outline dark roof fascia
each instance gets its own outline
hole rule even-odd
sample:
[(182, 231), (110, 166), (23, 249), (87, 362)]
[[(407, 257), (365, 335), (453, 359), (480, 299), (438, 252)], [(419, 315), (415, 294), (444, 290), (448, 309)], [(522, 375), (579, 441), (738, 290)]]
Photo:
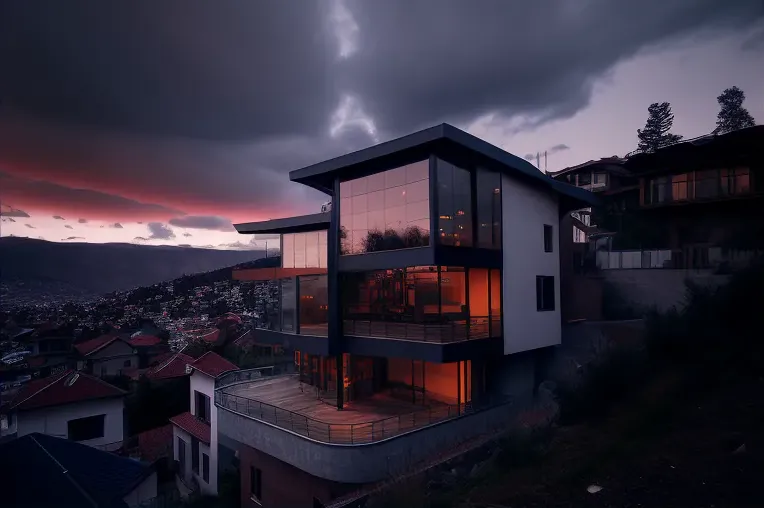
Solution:
[(263, 234), (267, 233), (278, 234), (325, 230), (329, 228), (331, 214), (327, 212), (263, 221), (238, 224), (233, 225), (239, 234)]
[[(720, 159), (733, 159), (742, 155), (749, 157), (760, 158), (763, 150), (759, 147), (764, 146), (764, 125), (759, 125), (723, 134), (711, 134), (673, 144), (659, 149), (653, 152), (646, 152), (634, 153), (627, 158), (625, 165), (628, 170), (638, 175), (657, 174), (668, 174), (677, 170), (682, 171), (690, 170), (690, 166), (702, 169), (697, 161), (704, 161), (716, 163)], [(740, 151), (741, 147), (752, 151)], [(676, 167), (678, 161), (681, 167)]]
[(335, 177), (346, 176), (350, 173), (363, 176), (367, 171), (360, 166), (386, 161), (376, 170), (382, 170), (395, 167), (394, 160), (413, 162), (427, 156), (439, 147), (450, 145), (493, 162), (493, 166), (506, 174), (513, 176), (521, 176), (545, 185), (549, 188), (587, 206), (597, 204), (599, 200), (590, 192), (555, 180), (544, 174), (527, 161), (470, 134), (448, 124), (442, 124), (418, 132), (333, 159), (290, 172), (290, 180), (317, 188), (329, 189)]
[(610, 173), (621, 174), (628, 176), (624, 166), (625, 160), (606, 159), (604, 160), (590, 161), (574, 166), (562, 169), (556, 172), (548, 173), (548, 176), (554, 179), (571, 174), (575, 174), (580, 172), (603, 171)]
[(330, 184), (333, 180), (335, 174), (347, 172), (350, 168), (369, 163), (374, 160), (385, 158), (410, 151), (415, 148), (428, 145), (444, 137), (444, 128), (447, 124), (441, 124), (406, 136), (378, 144), (325, 161), (289, 172), (290, 180), (310, 186), (323, 191), (331, 193), (332, 189)]

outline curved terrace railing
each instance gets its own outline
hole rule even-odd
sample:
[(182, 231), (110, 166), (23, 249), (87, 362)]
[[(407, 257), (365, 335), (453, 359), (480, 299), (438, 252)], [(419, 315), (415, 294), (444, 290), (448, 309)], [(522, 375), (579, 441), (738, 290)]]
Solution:
[[(215, 402), (218, 406), (277, 426), (316, 441), (332, 444), (367, 444), (387, 439), (423, 427), (475, 412), (471, 403), (440, 405), (405, 414), (393, 416), (370, 422), (347, 424), (326, 422), (256, 400), (228, 393), (217, 391), (215, 395)], [(489, 407), (510, 403), (509, 399), (503, 399)]]
[(286, 374), (292, 363), (279, 363), (274, 365), (233, 371), (223, 374), (215, 379), (215, 389), (217, 390), (223, 387), (245, 382), (251, 382), (269, 378), (278, 375)]

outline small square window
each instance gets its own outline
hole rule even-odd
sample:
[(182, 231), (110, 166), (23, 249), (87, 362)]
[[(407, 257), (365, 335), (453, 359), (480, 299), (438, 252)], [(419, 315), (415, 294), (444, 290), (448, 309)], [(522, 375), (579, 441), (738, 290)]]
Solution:
[(536, 276), (536, 287), (537, 311), (555, 311), (555, 285), (553, 276)]
[(553, 252), (553, 226), (545, 224), (544, 227), (544, 251), (548, 253)]

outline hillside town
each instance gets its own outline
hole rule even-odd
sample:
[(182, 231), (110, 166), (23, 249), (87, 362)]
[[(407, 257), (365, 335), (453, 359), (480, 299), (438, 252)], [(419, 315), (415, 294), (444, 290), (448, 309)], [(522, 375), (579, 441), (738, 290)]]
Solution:
[[(742, 383), (761, 382), (760, 341), (753, 346), (749, 330), (764, 272), (757, 263), (761, 253), (762, 163), (762, 125), (673, 144), (650, 151), (595, 160), (548, 174), (445, 123), (372, 149), (327, 161), (320, 171), (293, 171), (291, 181), (327, 190), (334, 183), (339, 192), (319, 213), (235, 225), (241, 235), (280, 234), (280, 256), (107, 295), (87, 302), (27, 303), (4, 301), (0, 321), (0, 477), (30, 492), (35, 479), (16, 464), (49, 468), (58, 487), (36, 494), (35, 501), (53, 506), (61, 488), (72, 506), (168, 508), (184, 504), (212, 507), (300, 506), (358, 508), (405, 483), (430, 500), (442, 491), (460, 497), (476, 477), (491, 487), (490, 467), (517, 460), (507, 434), (539, 430), (551, 433), (558, 423), (579, 422), (636, 389), (650, 375), (706, 376), (733, 361), (745, 365)], [(468, 170), (435, 157), (388, 169), (403, 154), (447, 147), (460, 158), (491, 162)], [(703, 456), (750, 478), (761, 472), (756, 463), (729, 463), (757, 430), (738, 430), (723, 458)], [(615, 350), (634, 363), (649, 357), (657, 364), (638, 363), (640, 373), (605, 362)], [(378, 230), (373, 218), (400, 217), (401, 227)], [(341, 181), (359, 164), (368, 164), (358, 178)], [(677, 371), (687, 357), (703, 367)], [(492, 484), (496, 499), (513, 495)], [(386, 203), (389, 195), (392, 211), (366, 209)], [(717, 331), (735, 325), (732, 339)], [(441, 189), (437, 200), (430, 201), (431, 188)], [(438, 236), (420, 232), (437, 226)], [(430, 186), (430, 175), (444, 186)], [(515, 242), (519, 230), (527, 241)]]

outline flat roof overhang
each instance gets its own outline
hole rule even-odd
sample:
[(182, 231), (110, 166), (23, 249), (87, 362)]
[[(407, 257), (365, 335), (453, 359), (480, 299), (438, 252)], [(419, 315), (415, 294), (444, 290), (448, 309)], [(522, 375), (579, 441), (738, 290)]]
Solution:
[(764, 161), (764, 125), (759, 125), (719, 135), (712, 134), (670, 145), (659, 149), (654, 152), (636, 153), (628, 157), (625, 163), (625, 168), (636, 175), (663, 174), (675, 171), (683, 171), (699, 169), (710, 169), (714, 166), (721, 166), (739, 164), (743, 165)]
[(279, 234), (305, 232), (327, 230), (330, 223), (330, 212), (321, 212), (321, 213), (256, 222), (236, 224), (234, 226), (239, 234)]
[(306, 185), (332, 195), (335, 177), (341, 179), (359, 177), (426, 159), (432, 154), (452, 153), (456, 152), (480, 165), (545, 187), (561, 195), (561, 206), (570, 210), (599, 204), (599, 199), (593, 193), (562, 182), (557, 181), (542, 172), (527, 161), (448, 124), (442, 124), (396, 139), (310, 166), (290, 172), (290, 180)]

